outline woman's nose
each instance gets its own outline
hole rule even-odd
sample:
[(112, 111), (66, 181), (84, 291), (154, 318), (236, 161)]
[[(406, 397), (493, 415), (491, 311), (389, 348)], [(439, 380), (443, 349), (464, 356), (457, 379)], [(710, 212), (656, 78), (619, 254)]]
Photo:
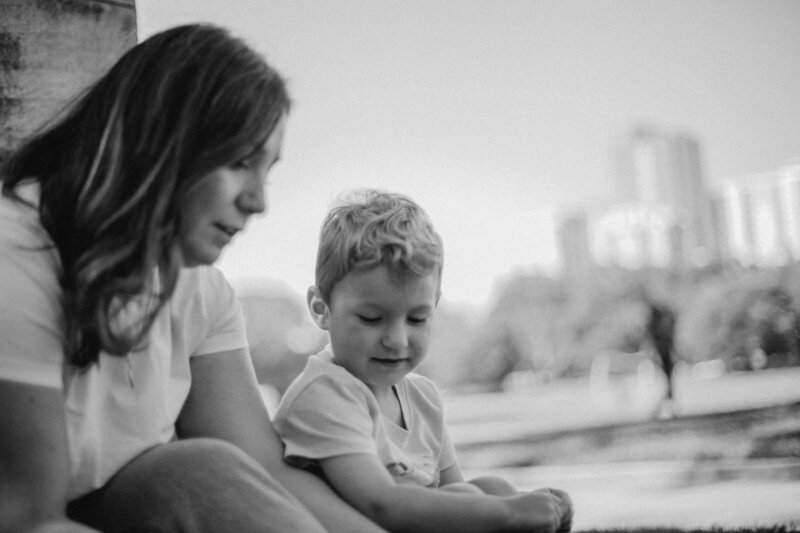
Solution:
[(252, 185), (241, 193), (237, 199), (237, 207), (247, 214), (257, 214), (264, 213), (267, 208), (267, 202), (265, 186), (259, 182), (257, 185)]

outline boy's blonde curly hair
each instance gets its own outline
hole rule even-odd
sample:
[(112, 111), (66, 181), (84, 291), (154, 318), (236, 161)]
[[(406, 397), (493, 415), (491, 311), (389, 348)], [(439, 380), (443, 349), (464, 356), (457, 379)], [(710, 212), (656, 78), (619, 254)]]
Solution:
[(367, 270), (381, 265), (389, 267), (390, 272), (397, 277), (437, 274), (440, 284), (443, 264), (443, 242), (425, 211), (409, 197), (399, 194), (371, 189), (353, 191), (342, 197), (325, 218), (321, 228), (316, 267), (316, 285), (323, 299), (328, 303), (334, 286), (350, 272)]

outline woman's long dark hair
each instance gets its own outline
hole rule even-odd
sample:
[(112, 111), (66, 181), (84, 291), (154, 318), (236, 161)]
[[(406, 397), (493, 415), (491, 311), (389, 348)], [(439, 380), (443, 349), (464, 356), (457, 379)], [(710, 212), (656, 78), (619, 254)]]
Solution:
[[(120, 356), (140, 346), (159, 310), (173, 294), (182, 260), (177, 242), (180, 208), (189, 191), (211, 170), (232, 163), (265, 142), (283, 114), (289, 111), (290, 102), (283, 79), (250, 47), (221, 28), (209, 25), (188, 25), (166, 30), (133, 47), (57, 121), (26, 141), (6, 163), (3, 174), (3, 194), (19, 199), (15, 189), (22, 183), (35, 180), (41, 184), (40, 217), (60, 256), (62, 270), (60, 280), (66, 325), (65, 352), (68, 363), (84, 369), (98, 360), (100, 349)], [(144, 295), (152, 295), (150, 306), (133, 328), (120, 326), (121, 311)], [(156, 270), (160, 283), (153, 283)]]

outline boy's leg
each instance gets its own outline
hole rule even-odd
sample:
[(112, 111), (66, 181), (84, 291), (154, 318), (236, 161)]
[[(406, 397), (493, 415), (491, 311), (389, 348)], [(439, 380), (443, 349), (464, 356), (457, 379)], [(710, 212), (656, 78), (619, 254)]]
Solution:
[(70, 503), (68, 513), (71, 518), (104, 531), (127, 532), (276, 532), (298, 531), (309, 532), (325, 532), (322, 527), (302, 504), (272, 478), (262, 466), (240, 449), (223, 441), (211, 439), (191, 439), (154, 447), (128, 463), (101, 489)]

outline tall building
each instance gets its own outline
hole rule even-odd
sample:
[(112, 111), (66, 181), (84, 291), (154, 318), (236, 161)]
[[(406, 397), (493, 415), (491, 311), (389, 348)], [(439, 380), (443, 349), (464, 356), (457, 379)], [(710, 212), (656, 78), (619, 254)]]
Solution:
[(725, 179), (714, 194), (707, 190), (704, 183), (699, 143), (689, 136), (665, 133), (653, 127), (638, 127), (616, 145), (617, 191), (616, 202), (564, 218), (559, 228), (559, 239), (566, 277), (574, 282), (580, 278), (590, 279), (593, 266), (619, 266), (631, 269), (654, 267), (677, 269), (704, 265), (712, 261), (758, 267), (773, 267), (800, 260), (800, 162), (793, 162), (774, 171)]
[(724, 224), (727, 230), (724, 245), (728, 251), (728, 258), (747, 266), (778, 266), (790, 261), (800, 260), (800, 164), (785, 166), (776, 171), (730, 178), (723, 182), (718, 200), (724, 213)]
[(672, 140), (674, 192), (671, 208), (677, 218), (682, 221), (681, 226), (684, 231), (684, 252), (691, 255), (686, 258), (696, 263), (707, 261), (709, 253), (713, 248), (713, 236), (711, 232), (711, 219), (709, 209), (709, 194), (705, 183), (699, 143), (693, 138), (677, 134)]
[(789, 254), (792, 260), (800, 262), (800, 163), (783, 166), (779, 171), (778, 196), (781, 209), (783, 213), (783, 236)]
[[(626, 236), (629, 260), (645, 265), (678, 267), (706, 262), (713, 252), (712, 220), (709, 208), (709, 197), (705, 187), (699, 142), (690, 136), (666, 132), (652, 126), (637, 126), (629, 135), (618, 141), (616, 148), (616, 174), (619, 205), (611, 209), (616, 213), (609, 224), (614, 225), (615, 231)], [(620, 228), (627, 223), (631, 225), (626, 232)], [(637, 233), (643, 237), (631, 240), (631, 236)], [(617, 248), (623, 243), (614, 243)]]
[(590, 232), (591, 250), (592, 256), (598, 265), (615, 265), (634, 270), (647, 267), (676, 268), (682, 264), (682, 254), (680, 247), (681, 228), (675, 222), (672, 212), (663, 205), (637, 203), (619, 203), (604, 209), (593, 216)]
[(728, 220), (728, 211), (724, 197), (719, 194), (711, 194), (708, 200), (708, 206), (710, 225), (711, 242), (710, 251), (711, 257), (726, 263), (732, 261), (734, 257), (732, 246), (731, 226)]
[(594, 267), (595, 262), (592, 256), (589, 229), (589, 215), (584, 211), (568, 213), (557, 223), (557, 242), (562, 261), (564, 277), (573, 282), (572, 288), (580, 289), (583, 282), (591, 279), (591, 272)]
[(680, 233), (681, 242), (677, 244), (682, 261), (698, 261), (707, 256), (711, 242), (710, 227), (711, 221), (708, 210), (708, 196), (705, 185), (699, 143), (690, 136), (665, 132), (652, 126), (638, 126), (624, 142), (620, 154), (619, 179), (626, 183), (629, 194), (625, 201), (641, 204), (644, 209), (655, 208), (665, 209), (677, 227), (667, 229), (671, 233)]

